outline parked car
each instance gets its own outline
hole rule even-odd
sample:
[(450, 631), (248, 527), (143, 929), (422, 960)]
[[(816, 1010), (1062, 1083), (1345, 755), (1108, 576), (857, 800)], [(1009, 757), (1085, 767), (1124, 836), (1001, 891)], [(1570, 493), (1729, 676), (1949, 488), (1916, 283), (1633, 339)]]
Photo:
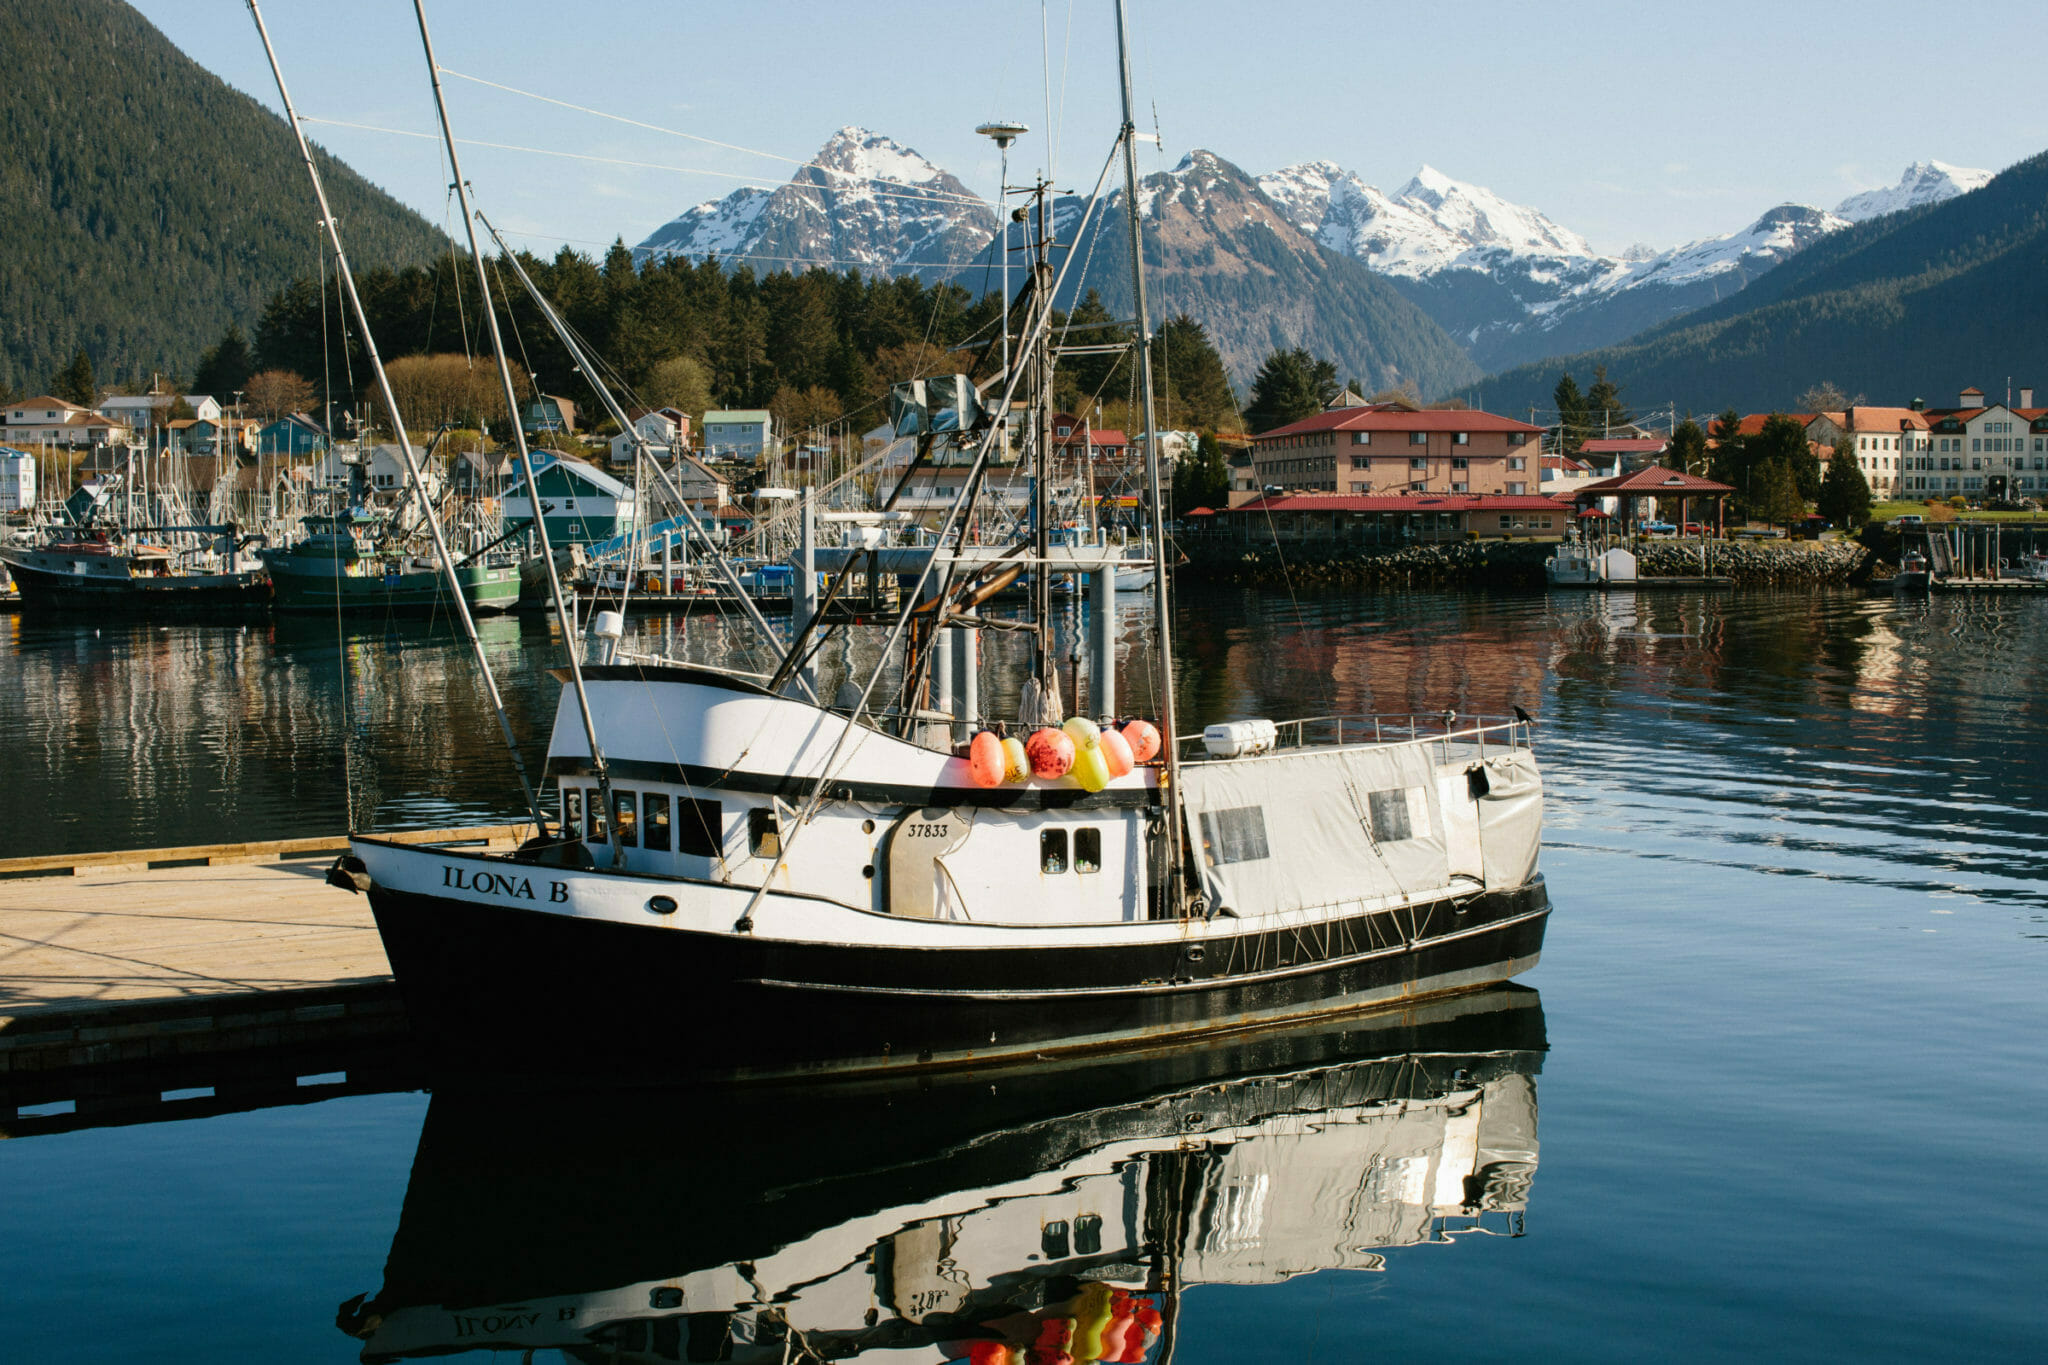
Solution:
[(1810, 515), (1792, 529), (1796, 539), (1818, 540), (1825, 531), (1832, 529), (1832, 521), (1817, 515)]
[(1641, 534), (1655, 538), (1670, 538), (1677, 536), (1677, 527), (1671, 523), (1662, 521), (1643, 522), (1639, 528)]
[(1699, 537), (1704, 535), (1704, 529), (1701, 523), (1692, 521), (1683, 522), (1682, 534), (1687, 537)]
[(1894, 529), (1915, 528), (1923, 526), (1925, 522), (1924, 516), (1917, 514), (1906, 514), (1895, 517), (1887, 523), (1888, 527)]

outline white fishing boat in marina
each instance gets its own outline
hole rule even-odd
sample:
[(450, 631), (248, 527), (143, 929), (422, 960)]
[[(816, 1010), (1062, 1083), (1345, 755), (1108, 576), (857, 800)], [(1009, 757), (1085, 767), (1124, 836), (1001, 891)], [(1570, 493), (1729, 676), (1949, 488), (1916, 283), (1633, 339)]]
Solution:
[[(1501, 982), (1536, 963), (1549, 907), (1540, 872), (1541, 784), (1526, 720), (1455, 715), (1335, 716), (1180, 733), (1175, 714), (1170, 580), (1157, 579), (1151, 640), (1157, 723), (1120, 710), (1112, 608), (1092, 612), (1087, 706), (1063, 707), (1049, 587), (1056, 573), (1093, 572), (1098, 603), (1109, 595), (1125, 550), (1052, 545), (1049, 448), (1037, 442), (1032, 515), (1013, 546), (969, 545), (979, 485), (1003, 430), (988, 423), (947, 436), (972, 454), (967, 476), (887, 625), (877, 667), (821, 698), (814, 661), (826, 640), (869, 625), (835, 601), (858, 550), (819, 588), (809, 550), (800, 560), (788, 639), (754, 616), (775, 669), (748, 675), (632, 651), (617, 614), (598, 613), (579, 656), (557, 581), (550, 588), (569, 656), (541, 782), (523, 780), (539, 837), (513, 855), (397, 842), (359, 831), (330, 879), (367, 894), (416, 1031), (433, 1048), (468, 1061), (519, 1068), (566, 1056), (584, 1066), (762, 1075), (956, 1065), (1235, 1029), (1436, 996)], [(1054, 300), (1074, 260), (1039, 238), (995, 412), (1052, 403)], [(1023, 629), (1032, 647), (1018, 714), (993, 717), (979, 705), (982, 630)], [(422, 10), (421, 32), (494, 348), (502, 359), (483, 258)], [(1139, 200), (1127, 60), (1122, 62), (1124, 121), (1082, 220), (1083, 233), (1119, 160), (1126, 204)], [(1140, 215), (1127, 214), (1146, 428), (1155, 430)], [(1030, 575), (1032, 604), (1023, 622), (990, 622), (976, 608), (1021, 575)], [(1166, 546), (1157, 454), (1148, 458), (1150, 545)], [(557, 330), (607, 406), (616, 406), (571, 332)], [(539, 554), (554, 573), (544, 521)]]

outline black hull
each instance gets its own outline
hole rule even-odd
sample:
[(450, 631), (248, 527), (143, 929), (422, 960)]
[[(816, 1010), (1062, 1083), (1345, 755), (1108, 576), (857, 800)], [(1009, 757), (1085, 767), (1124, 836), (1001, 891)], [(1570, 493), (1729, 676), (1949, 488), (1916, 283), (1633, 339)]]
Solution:
[(261, 574), (235, 581), (191, 582), (176, 576), (93, 580), (46, 572), (11, 562), (7, 567), (19, 591), (23, 611), (132, 615), (219, 614), (255, 614), (267, 611), (271, 597), (271, 583)]
[(1221, 1033), (1344, 1011), (1398, 1008), (1417, 999), (1498, 983), (1535, 965), (1549, 907), (1541, 878), (1521, 888), (1470, 896), (1415, 912), (1435, 925), (1414, 945), (1373, 948), (1389, 941), (1386, 914), (1333, 922), (1311, 931), (1252, 932), (1207, 944), (1192, 961), (1183, 944), (997, 949), (922, 949), (794, 944), (736, 934), (702, 934), (495, 907), (372, 886), (371, 904), (417, 1036), (444, 1062), (470, 1069), (532, 1074), (559, 1065), (622, 1076), (764, 1076), (963, 1065)]

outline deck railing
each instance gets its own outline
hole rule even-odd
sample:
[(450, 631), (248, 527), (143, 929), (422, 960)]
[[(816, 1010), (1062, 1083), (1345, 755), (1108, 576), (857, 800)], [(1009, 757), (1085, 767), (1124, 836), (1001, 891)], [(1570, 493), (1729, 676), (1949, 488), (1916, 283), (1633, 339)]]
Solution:
[[(1483, 758), (1489, 743), (1505, 751), (1530, 748), (1529, 722), (1513, 717), (1492, 717), (1444, 711), (1429, 713), (1345, 713), (1276, 721), (1277, 738), (1274, 753), (1307, 748), (1422, 742), (1440, 742), (1447, 752), (1452, 743), (1476, 744)], [(1209, 758), (1201, 732), (1182, 737), (1183, 762), (1200, 762)]]

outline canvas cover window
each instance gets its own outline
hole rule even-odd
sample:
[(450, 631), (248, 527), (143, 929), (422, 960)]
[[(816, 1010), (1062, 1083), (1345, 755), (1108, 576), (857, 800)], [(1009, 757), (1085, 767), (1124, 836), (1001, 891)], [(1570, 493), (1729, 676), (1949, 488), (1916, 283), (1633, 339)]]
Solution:
[(1201, 819), (1204, 846), (1208, 861), (1213, 867), (1263, 859), (1270, 857), (1262, 809), (1256, 805), (1202, 812)]

